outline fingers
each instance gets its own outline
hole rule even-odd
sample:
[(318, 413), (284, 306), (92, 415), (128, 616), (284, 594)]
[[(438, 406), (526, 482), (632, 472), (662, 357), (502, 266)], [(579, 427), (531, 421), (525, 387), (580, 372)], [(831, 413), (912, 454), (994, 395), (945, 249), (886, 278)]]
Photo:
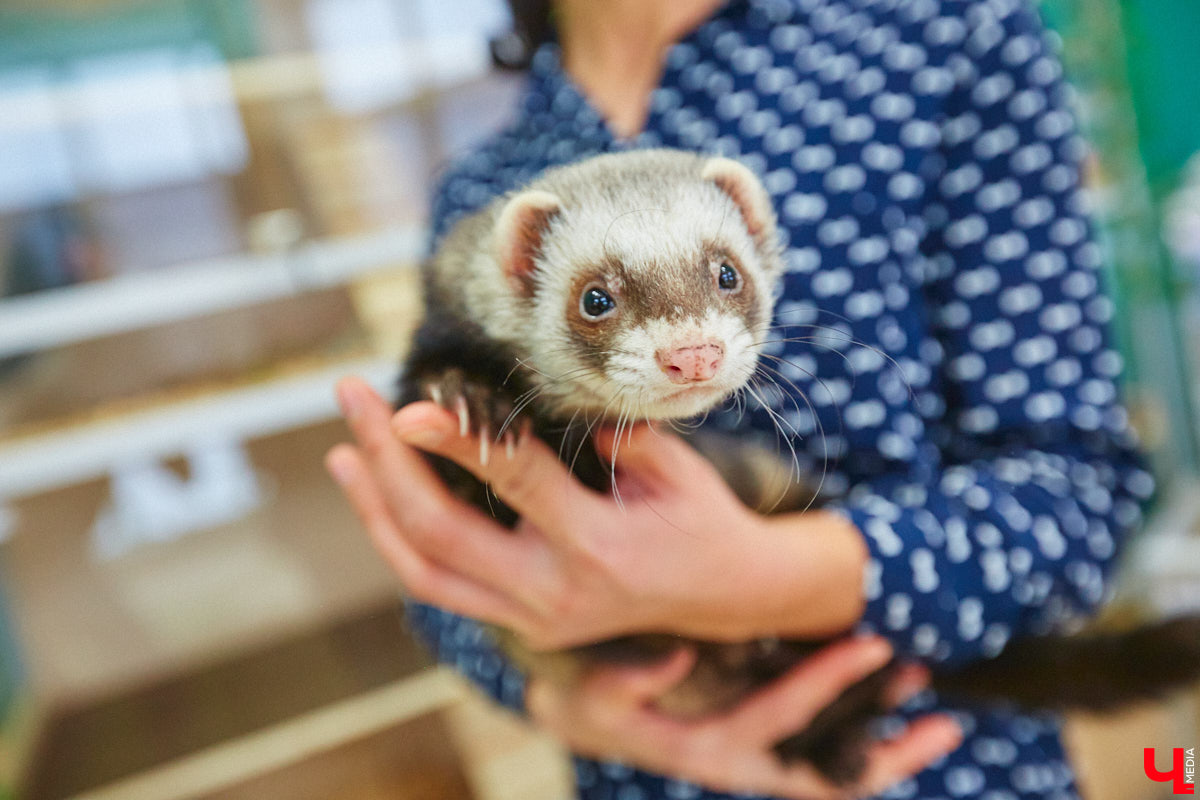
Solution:
[(732, 712), (731, 723), (746, 735), (760, 741), (773, 743), (798, 730), (804, 729), (816, 715), (840, 696), (847, 688), (888, 663), (892, 656), (891, 646), (883, 638), (863, 636), (839, 640), (804, 661), (784, 676), (744, 701)]
[(557, 735), (577, 753), (607, 760), (633, 758), (649, 768), (669, 769), (670, 763), (644, 763), (647, 755), (660, 754), (673, 738), (678, 738), (682, 726), (677, 722), (656, 712), (652, 703), (684, 679), (693, 667), (695, 659), (694, 648), (681, 647), (659, 662), (646, 666), (596, 667), (577, 683), (570, 686), (559, 685), (535, 674), (531, 676), (526, 692), (526, 702), (531, 716), (536, 722)]
[(390, 422), (392, 414), (389, 406), (369, 385), (357, 378), (348, 378), (338, 383), (337, 394), (345, 418), (358, 445), (366, 467), (374, 477), (374, 484), (401, 529), (415, 528), (416, 524), (431, 518), (432, 514), (451, 506), (453, 498), (419, 453), (398, 443), (391, 431)]
[[(523, 589), (532, 583), (534, 563), (527, 556), (527, 544), (451, 494), (419, 453), (397, 441), (392, 432), (390, 408), (370, 387), (356, 378), (339, 383), (338, 396), (359, 448), (341, 447), (332, 450), (327, 464), (376, 544), (395, 569), (407, 578), (406, 584), (414, 595), (435, 603), (424, 587), (420, 563), (434, 564), (473, 579), (476, 584), (513, 596), (524, 597)], [(494, 614), (482, 618), (495, 622)], [(422, 562), (412, 561), (418, 553)]]
[(371, 467), (387, 474), (405, 474), (413, 476), (423, 485), (427, 483), (434, 488), (440, 485), (430, 468), (418, 454), (408, 448), (398, 447), (389, 427), (391, 415), (390, 406), (367, 384), (355, 376), (340, 381), (337, 387), (337, 397), (345, 419), (355, 439), (368, 459)]
[(413, 403), (397, 413), (393, 421), (394, 434), (407, 444), (454, 460), (490, 486), (500, 499), (548, 535), (553, 536), (601, 512), (601, 496), (585, 488), (571, 476), (567, 468), (552, 450), (536, 437), (523, 435), (509, 458), (503, 447), (484, 458), (478, 437), (460, 435), (458, 422), (454, 416), (434, 403)]
[(482, 585), (448, 570), (421, 555), (401, 534), (361, 455), (350, 445), (341, 445), (331, 450), (326, 459), (327, 469), (335, 476), (376, 548), (396, 573), (408, 592), (416, 598), (444, 607), (457, 613), (507, 626), (514, 626), (524, 621), (524, 610), (506, 597)]
[(691, 647), (680, 647), (663, 659), (648, 666), (609, 666), (596, 668), (585, 679), (587, 686), (599, 702), (618, 702), (644, 704), (658, 699), (681, 682), (691, 672), (696, 660), (696, 650)]
[[(751, 793), (798, 800), (841, 800), (853, 796), (875, 795), (930, 766), (960, 745), (962, 734), (954, 720), (946, 715), (929, 716), (914, 722), (899, 738), (870, 744), (864, 780), (856, 787), (836, 786), (823, 779), (810, 764), (781, 765), (771, 748), (778, 736), (735, 726), (748, 720), (723, 715), (699, 720), (681, 720), (661, 714), (653, 703), (685, 678), (694, 664), (695, 653), (682, 648), (659, 663), (646, 667), (607, 667), (595, 670), (573, 687), (550, 686), (535, 677), (530, 683), (527, 698), (532, 716), (564, 739), (576, 752), (602, 758), (623, 758), (651, 771), (677, 775), (719, 791)], [(797, 694), (789, 699), (780, 692), (758, 695), (756, 700), (796, 701), (811, 708), (820, 708), (843, 688), (886, 662), (891, 652), (880, 640), (865, 638), (827, 648), (777, 684)], [(923, 670), (907, 671), (901, 668), (893, 685), (897, 696), (922, 685)], [(777, 715), (785, 705), (770, 709)]]
[(874, 795), (921, 771), (959, 747), (963, 738), (962, 730), (952, 717), (945, 715), (929, 715), (916, 721), (899, 737), (890, 741), (878, 743), (873, 747), (866, 774), (858, 788), (862, 795)]

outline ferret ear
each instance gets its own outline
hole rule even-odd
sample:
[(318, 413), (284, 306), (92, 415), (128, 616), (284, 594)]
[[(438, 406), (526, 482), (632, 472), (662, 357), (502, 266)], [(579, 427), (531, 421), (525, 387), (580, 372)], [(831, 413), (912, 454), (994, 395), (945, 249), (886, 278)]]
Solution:
[(750, 234), (760, 241), (774, 232), (776, 221), (775, 213), (769, 194), (755, 173), (745, 165), (731, 158), (715, 157), (706, 162), (702, 171), (702, 178), (715, 184), (732, 199), (739, 209)]
[(561, 210), (561, 200), (553, 194), (537, 190), (530, 190), (514, 195), (503, 208), (497, 220), (494, 233), (494, 243), (497, 258), (508, 280), (519, 295), (527, 297), (533, 293), (536, 259), (541, 250), (543, 236), (551, 221)]

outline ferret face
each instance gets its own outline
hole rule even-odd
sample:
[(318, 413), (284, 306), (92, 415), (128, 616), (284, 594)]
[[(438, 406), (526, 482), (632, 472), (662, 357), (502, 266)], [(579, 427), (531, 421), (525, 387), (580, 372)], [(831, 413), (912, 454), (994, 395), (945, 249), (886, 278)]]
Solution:
[(535, 348), (530, 355), (552, 398), (558, 394), (576, 408), (586, 396), (590, 412), (610, 418), (631, 414), (634, 418), (667, 419), (695, 416), (715, 406), (743, 385), (753, 374), (768, 318), (770, 286), (764, 286), (752, 253), (735, 254), (736, 248), (711, 240), (700, 240), (686, 250), (661, 251), (652, 235), (643, 245), (641, 254), (624, 247), (623, 257), (611, 253), (576, 271), (564, 285), (539, 286), (531, 322), (556, 333), (550, 341), (566, 342), (566, 346)]
[[(697, 416), (722, 402), (751, 379), (769, 323), (773, 288), (780, 269), (772, 219), (766, 229), (749, 220), (739, 197), (714, 180), (697, 173), (689, 180), (662, 181), (662, 185), (599, 186), (591, 193), (533, 196), (532, 203), (517, 211), (538, 230), (533, 257), (513, 287), (525, 296), (522, 322), (533, 379), (541, 385), (543, 399), (564, 414), (579, 412), (596, 419), (671, 419)], [(751, 175), (752, 185), (743, 191), (763, 191)], [(735, 177), (744, 182), (747, 174), (738, 171)]]

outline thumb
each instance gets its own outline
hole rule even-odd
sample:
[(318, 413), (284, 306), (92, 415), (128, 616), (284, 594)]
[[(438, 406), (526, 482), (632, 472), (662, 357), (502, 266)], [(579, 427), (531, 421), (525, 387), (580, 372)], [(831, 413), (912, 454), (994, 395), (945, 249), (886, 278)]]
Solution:
[(611, 428), (602, 428), (594, 436), (596, 450), (600, 456), (611, 463), (626, 477), (637, 483), (677, 485), (682, 475), (691, 474), (685, 467), (688, 460), (702, 462), (702, 457), (684, 441), (674, 434), (662, 431), (647, 424), (639, 424), (619, 433)]
[(590, 690), (610, 701), (636, 705), (652, 702), (668, 692), (690, 674), (697, 657), (695, 647), (681, 645), (664, 658), (649, 665), (600, 666), (591, 671), (586, 679)]

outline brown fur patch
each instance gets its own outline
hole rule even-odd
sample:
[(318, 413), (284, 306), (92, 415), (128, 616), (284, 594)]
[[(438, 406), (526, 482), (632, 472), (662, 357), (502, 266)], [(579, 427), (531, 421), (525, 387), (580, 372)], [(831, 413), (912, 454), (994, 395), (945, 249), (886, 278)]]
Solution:
[(651, 272), (660, 277), (652, 283), (645, 278), (630, 287), (626, 294), (636, 320), (664, 319), (670, 322), (702, 317), (715, 301), (715, 287), (711, 282), (707, 263), (684, 263), (673, 261), (654, 265)]
[[(662, 277), (653, 283), (644, 276), (632, 279), (619, 261), (612, 259), (591, 268), (581, 269), (572, 282), (564, 307), (568, 329), (582, 361), (600, 370), (604, 370), (618, 332), (649, 320), (660, 319), (673, 322), (704, 318), (711, 309), (723, 311), (733, 310), (753, 333), (762, 322), (757, 283), (753, 275), (736, 256), (714, 241), (703, 244), (700, 256), (687, 262), (666, 262), (648, 272)], [(579, 305), (582, 294), (592, 285), (600, 285), (614, 297), (618, 307), (613, 314), (598, 320), (587, 319), (581, 312)], [(728, 262), (740, 275), (740, 286), (735, 292), (722, 292), (718, 286), (719, 267)]]
[(704, 245), (704, 250), (712, 275), (713, 287), (716, 292), (716, 283), (719, 267), (722, 262), (727, 263), (737, 271), (741, 279), (741, 288), (735, 293), (724, 296), (727, 307), (732, 306), (745, 322), (747, 329), (753, 332), (763, 323), (759, 306), (759, 287), (752, 271), (746, 268), (738, 258), (716, 242), (709, 242)]
[[(629, 324), (630, 309), (626, 308), (626, 282), (620, 272), (619, 265), (614, 261), (586, 269), (582, 269), (572, 282), (565, 303), (564, 311), (573, 344), (577, 347), (580, 360), (599, 370), (603, 370), (611, 353), (613, 340), (623, 325)], [(597, 320), (588, 319), (580, 311), (580, 297), (590, 285), (601, 285), (616, 300), (616, 309), (612, 314)]]

